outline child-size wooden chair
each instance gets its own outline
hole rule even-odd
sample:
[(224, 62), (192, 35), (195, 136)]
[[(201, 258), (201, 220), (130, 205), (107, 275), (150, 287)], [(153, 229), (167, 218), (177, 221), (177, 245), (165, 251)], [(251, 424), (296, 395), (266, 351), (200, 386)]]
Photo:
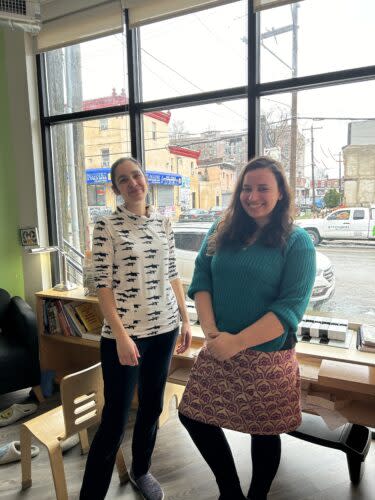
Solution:
[[(31, 472), (31, 438), (33, 434), (48, 450), (53, 477), (57, 500), (68, 500), (68, 496), (60, 442), (75, 434), (79, 434), (82, 453), (87, 453), (89, 448), (87, 428), (99, 422), (104, 402), (102, 373), (100, 363), (64, 377), (60, 385), (62, 405), (30, 420), (22, 424), (20, 434), (22, 481), (22, 489), (28, 488), (32, 485)], [(116, 456), (116, 464), (121, 484), (126, 482), (129, 478), (121, 447)]]

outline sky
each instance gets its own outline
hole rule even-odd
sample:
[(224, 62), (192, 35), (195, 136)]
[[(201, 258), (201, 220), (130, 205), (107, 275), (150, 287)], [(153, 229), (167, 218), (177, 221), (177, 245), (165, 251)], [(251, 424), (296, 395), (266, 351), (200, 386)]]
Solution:
[[(246, 85), (247, 69), (247, 2), (239, 1), (228, 5), (146, 26), (141, 28), (141, 46), (143, 89), (143, 99), (148, 100), (237, 86)], [(298, 76), (375, 64), (375, 0), (304, 0), (298, 4)], [(298, 97), (298, 116), (307, 117), (298, 121), (299, 130), (306, 138), (305, 159), (306, 175), (311, 164), (310, 143), (310, 126), (314, 123), (315, 161), (319, 174), (338, 177), (338, 154), (347, 143), (348, 120), (339, 120), (335, 118), (375, 118), (375, 80), (373, 81), (299, 92)], [(84, 99), (108, 96), (114, 87), (119, 94), (124, 87), (127, 93), (126, 49), (123, 35), (116, 35), (81, 44), (83, 92)], [(246, 130), (247, 108), (245, 99), (219, 104), (172, 110), (172, 119), (183, 121), (189, 133), (198, 133), (208, 129), (237, 132)], [(291, 77), (291, 70), (285, 64), (291, 65), (292, 37), (290, 32), (263, 40), (269, 50), (261, 48), (261, 83)], [(291, 25), (291, 6), (287, 5), (261, 13), (261, 33)], [(289, 93), (261, 98), (261, 112), (284, 118), (290, 113), (291, 97)]]

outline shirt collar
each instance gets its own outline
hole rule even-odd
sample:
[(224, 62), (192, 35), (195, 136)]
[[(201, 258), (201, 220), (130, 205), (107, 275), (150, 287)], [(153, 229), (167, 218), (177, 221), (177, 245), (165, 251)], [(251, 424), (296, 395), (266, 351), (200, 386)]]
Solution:
[(147, 215), (146, 216), (142, 215), (137, 215), (130, 211), (126, 208), (125, 204), (121, 204), (123, 205), (118, 206), (116, 210), (116, 213), (121, 213), (124, 215), (133, 222), (136, 223), (142, 223), (142, 224), (151, 220), (155, 218), (155, 212), (152, 206), (150, 205), (146, 205), (146, 211)]

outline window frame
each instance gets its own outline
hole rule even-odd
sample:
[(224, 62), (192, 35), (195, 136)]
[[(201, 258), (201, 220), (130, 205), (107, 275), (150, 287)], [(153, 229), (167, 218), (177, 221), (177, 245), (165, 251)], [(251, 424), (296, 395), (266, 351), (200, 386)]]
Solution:
[(111, 155), (109, 146), (105, 148), (101, 148), (100, 150), (101, 154), (101, 163), (103, 168), (107, 168), (110, 167), (110, 155)]
[(101, 131), (108, 130), (108, 117), (103, 117), (105, 118), (101, 118), (99, 122), (99, 130)]
[[(48, 111), (45, 54), (36, 54), (36, 60), (40, 119), (42, 134), (42, 146), (48, 223), (49, 245), (57, 245), (56, 204), (53, 179), (51, 128), (54, 125), (92, 118), (105, 119), (119, 115), (128, 115), (130, 126), (131, 154), (144, 164), (143, 135), (142, 115), (147, 112), (186, 107), (239, 99), (247, 99), (248, 129), (247, 137), (248, 151), (248, 158), (255, 156), (259, 150), (259, 139), (258, 135), (260, 115), (260, 97), (281, 93), (286, 93), (347, 83), (352, 83), (375, 79), (375, 65), (359, 67), (268, 82), (260, 83), (260, 13), (254, 13), (253, 0), (247, 0), (248, 16), (248, 64), (247, 85), (150, 101), (142, 101), (140, 39), (139, 28), (129, 29), (129, 11), (124, 9), (128, 72), (128, 104), (103, 108), (49, 116)], [(55, 280), (58, 275), (58, 260), (55, 255), (52, 259), (52, 275)]]

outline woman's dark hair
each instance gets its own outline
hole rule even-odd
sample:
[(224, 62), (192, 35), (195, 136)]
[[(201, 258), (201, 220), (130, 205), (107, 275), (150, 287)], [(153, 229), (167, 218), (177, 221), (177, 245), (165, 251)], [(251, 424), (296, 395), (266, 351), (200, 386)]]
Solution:
[(272, 212), (270, 221), (261, 231), (260, 240), (267, 246), (283, 248), (292, 229), (293, 221), (291, 214), (291, 196), (290, 191), (282, 165), (277, 161), (271, 158), (263, 156), (252, 159), (242, 170), (237, 181), (231, 200), (230, 204), (225, 213), (223, 220), (219, 223), (217, 232), (213, 233), (213, 241), (209, 241), (209, 245), (215, 249), (226, 248), (238, 249), (245, 246), (249, 240), (259, 228), (254, 219), (249, 216), (244, 210), (240, 200), (240, 196), (245, 176), (248, 172), (260, 169), (269, 169), (274, 175), (278, 184), (278, 188), (282, 196), (278, 201)]
[(142, 171), (142, 167), (140, 162), (136, 159), (132, 157), (121, 157), (112, 164), (110, 172), (111, 181), (112, 185), (112, 189), (116, 192), (118, 192), (118, 189), (115, 182), (116, 170), (118, 166), (125, 162), (131, 162), (138, 166)]

